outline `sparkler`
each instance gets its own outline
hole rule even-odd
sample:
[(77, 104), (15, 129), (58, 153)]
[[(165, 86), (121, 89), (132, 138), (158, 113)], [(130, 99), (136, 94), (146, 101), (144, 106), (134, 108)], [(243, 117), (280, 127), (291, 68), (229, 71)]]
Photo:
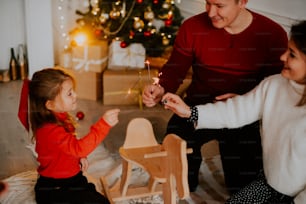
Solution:
[(147, 66), (148, 73), (148, 77), (149, 85), (151, 82), (151, 77), (150, 70), (151, 72), (150, 68), (150, 64), (149, 60), (146, 60), (145, 63)]

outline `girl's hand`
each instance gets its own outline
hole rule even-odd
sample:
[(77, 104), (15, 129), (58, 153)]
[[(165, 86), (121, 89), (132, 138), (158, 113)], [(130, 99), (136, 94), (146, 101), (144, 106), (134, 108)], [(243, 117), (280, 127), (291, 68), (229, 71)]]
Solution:
[(170, 93), (166, 93), (162, 98), (162, 103), (164, 104), (164, 108), (172, 111), (179, 116), (183, 118), (188, 118), (191, 116), (191, 112), (190, 107), (186, 104), (185, 103), (178, 95)]
[(115, 126), (119, 121), (118, 117), (120, 110), (121, 109), (113, 109), (106, 111), (103, 116), (103, 118), (107, 124), (108, 123), (111, 126)]
[(84, 172), (86, 172), (89, 166), (89, 163), (86, 157), (85, 158), (81, 158), (80, 161), (81, 170)]

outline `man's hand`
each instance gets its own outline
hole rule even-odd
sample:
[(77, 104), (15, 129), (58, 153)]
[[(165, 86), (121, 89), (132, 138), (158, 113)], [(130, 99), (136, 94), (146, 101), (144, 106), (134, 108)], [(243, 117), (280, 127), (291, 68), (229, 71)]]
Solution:
[(159, 85), (156, 85), (153, 84), (145, 86), (142, 95), (142, 99), (144, 104), (148, 107), (152, 107), (154, 106), (161, 101), (161, 99), (164, 93), (164, 88)]

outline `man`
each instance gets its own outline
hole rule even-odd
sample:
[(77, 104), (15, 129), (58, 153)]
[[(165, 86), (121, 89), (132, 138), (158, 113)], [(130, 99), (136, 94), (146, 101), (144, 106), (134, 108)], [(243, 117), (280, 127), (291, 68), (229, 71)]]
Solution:
[[(168, 61), (162, 68), (159, 84), (146, 86), (143, 93), (143, 101), (149, 108), (160, 102), (162, 96), (167, 92), (175, 93), (190, 67), (193, 69), (192, 81), (186, 92), (185, 102), (190, 106), (226, 99), (238, 94), (243, 94), (255, 87), (263, 78), (272, 74), (279, 73), (282, 67), (280, 56), (286, 49), (288, 40), (287, 35), (283, 28), (271, 20), (246, 8), (247, 0), (206, 0), (206, 12), (201, 13), (186, 20), (180, 28), (173, 47), (173, 51)], [(189, 148), (193, 148), (193, 153), (188, 156), (188, 179), (190, 191), (194, 191), (198, 184), (198, 172), (202, 160), (200, 148), (203, 144), (213, 139), (218, 139), (226, 185), (230, 193), (234, 193), (254, 179), (258, 172), (262, 167), (262, 157), (259, 128), (259, 122), (254, 123), (238, 129), (203, 129), (195, 131), (192, 123), (173, 114), (168, 124), (167, 133), (174, 133), (186, 140)]]

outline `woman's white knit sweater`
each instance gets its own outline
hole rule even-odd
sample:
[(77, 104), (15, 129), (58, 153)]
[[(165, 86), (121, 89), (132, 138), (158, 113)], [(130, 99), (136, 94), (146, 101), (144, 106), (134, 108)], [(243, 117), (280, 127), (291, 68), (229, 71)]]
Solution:
[(302, 95), (305, 86), (284, 78), (279, 74), (268, 77), (264, 80), (255, 88), (247, 94), (229, 99), (225, 102), (218, 102), (214, 104), (198, 105), (199, 115), (197, 129), (206, 128), (235, 128), (240, 127), (261, 119), (261, 132), (263, 152), (263, 158), (264, 172), (268, 183), (276, 190), (282, 193), (291, 196), (295, 196), (306, 187), (306, 106), (296, 106)]

